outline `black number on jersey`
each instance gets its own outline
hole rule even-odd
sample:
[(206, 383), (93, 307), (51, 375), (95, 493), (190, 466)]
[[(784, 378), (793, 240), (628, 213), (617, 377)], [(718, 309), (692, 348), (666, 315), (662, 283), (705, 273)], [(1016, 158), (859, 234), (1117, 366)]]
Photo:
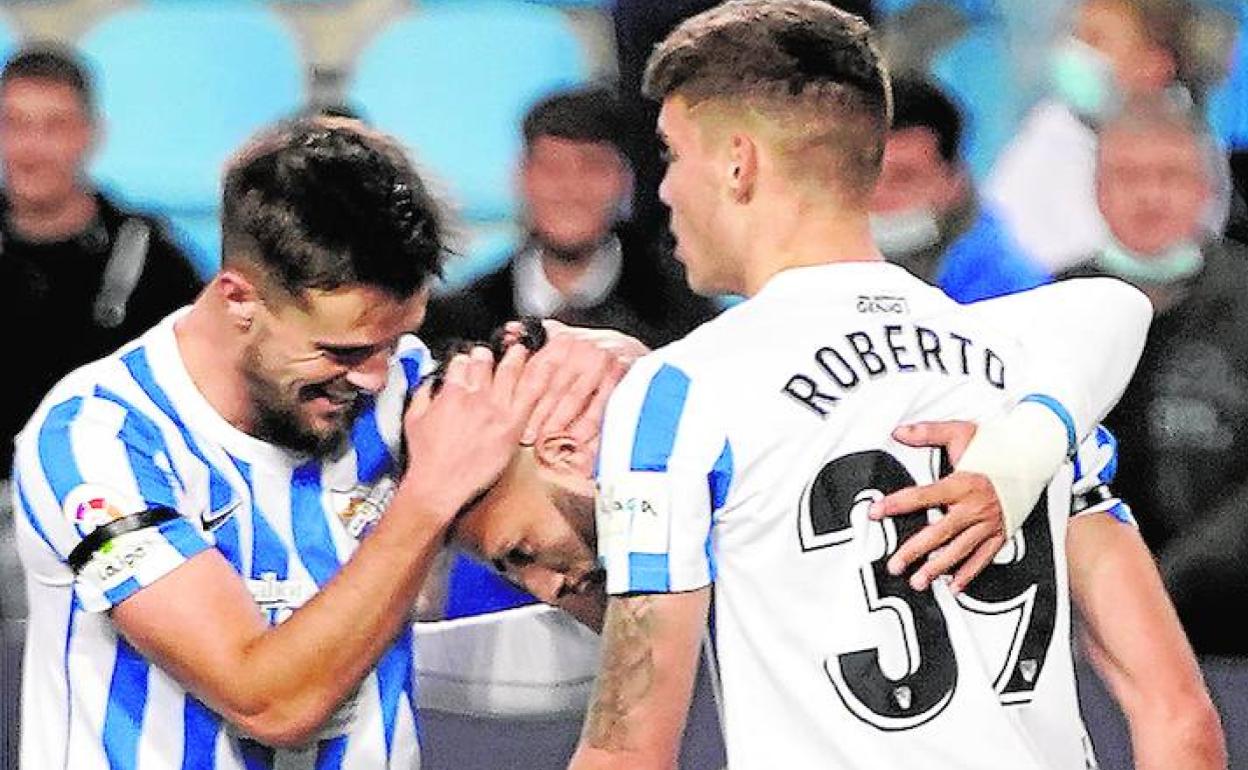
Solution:
[[(906, 730), (922, 724), (937, 716), (949, 703), (957, 686), (958, 668), (944, 613), (932, 591), (915, 592), (904, 577), (891, 576), (884, 565), (900, 546), (928, 522), (924, 512), (864, 524), (870, 503), (916, 482), (896, 457), (879, 450), (855, 453), (835, 459), (823, 467), (804, 493), (799, 516), (799, 534), (804, 552), (851, 543), (855, 524), (872, 528), (883, 546), (859, 572), (869, 612), (888, 612), (895, 617), (903, 642), (905, 665), (900, 678), (890, 678), (882, 668), (878, 647), (845, 653), (825, 659), (824, 668), (842, 702), (859, 718), (883, 730)], [(1039, 510), (1028, 519), (1022, 535), (1014, 540), (1010, 563), (993, 563), (960, 598), (961, 606), (974, 613), (993, 614), (1022, 610), (1009, 656), (995, 685), (1005, 703), (1025, 701), (1037, 682), (1055, 626), (1056, 597), (1047, 517)]]

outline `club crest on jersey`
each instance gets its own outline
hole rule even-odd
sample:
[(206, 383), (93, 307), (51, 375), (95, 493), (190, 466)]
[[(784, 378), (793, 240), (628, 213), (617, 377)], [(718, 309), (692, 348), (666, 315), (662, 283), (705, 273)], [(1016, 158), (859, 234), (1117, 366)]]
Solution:
[(88, 532), (136, 512), (140, 507), (120, 493), (102, 486), (87, 484), (82, 484), (71, 491), (64, 499), (63, 512), (66, 518), (83, 532)]
[(350, 535), (358, 540), (367, 535), (376, 525), (394, 497), (397, 485), (394, 479), (388, 475), (382, 477), (373, 484), (359, 484), (346, 490), (334, 490), (334, 506), (338, 509), (337, 516)]

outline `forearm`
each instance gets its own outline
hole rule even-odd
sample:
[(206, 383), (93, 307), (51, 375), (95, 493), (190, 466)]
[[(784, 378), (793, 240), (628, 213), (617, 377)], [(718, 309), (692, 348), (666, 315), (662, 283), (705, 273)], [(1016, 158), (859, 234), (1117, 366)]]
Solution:
[(411, 490), (401, 485), (386, 515), (352, 557), (318, 594), (288, 619), (256, 638), (243, 652), (239, 668), (240, 685), (262, 695), (263, 713), (271, 720), (278, 711), (277, 722), (311, 722), (310, 728), (320, 724), (365, 676), (409, 620), (415, 599), (442, 545), (445, 516), (420, 509), (420, 500), (413, 500)]
[(614, 768), (637, 770), (666, 770), (675, 766), (697, 667), (699, 645), (709, 604), (709, 588), (688, 593), (615, 597), (609, 601), (603, 634), (604, 639), (601, 669), (576, 754), (569, 770), (591, 770)]
[(1224, 768), (1226, 760), (1221, 728), (1198, 666), (1148, 552), (1135, 529), (1099, 513), (1073, 520), (1068, 542), (1072, 594), (1084, 621), (1086, 647), (1097, 669), (1127, 717), (1132, 736), (1136, 765), (1140, 768)]

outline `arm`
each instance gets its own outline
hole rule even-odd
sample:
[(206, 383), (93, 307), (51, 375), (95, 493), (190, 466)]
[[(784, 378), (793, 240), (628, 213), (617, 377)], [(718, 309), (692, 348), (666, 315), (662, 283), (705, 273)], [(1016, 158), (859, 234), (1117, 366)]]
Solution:
[[(1141, 354), (1152, 315), (1151, 304), (1141, 292), (1116, 279), (1092, 278), (1065, 281), (964, 307), (983, 324), (1007, 330), (1023, 342), (1032, 375), (1020, 393), (1025, 398), (1000, 419), (983, 426), (955, 460), (955, 472), (933, 484), (899, 491), (876, 503), (871, 514), (877, 519), (943, 505), (948, 514), (906, 542), (890, 562), (890, 571), (899, 574), (923, 556), (932, 556), (913, 577), (914, 587), (924, 589), (936, 576), (956, 571), (954, 587), (964, 586), (986, 566), (1008, 536), (1021, 527), (1051, 478), (1073, 450), (1115, 404), (1128, 383)], [(900, 434), (897, 439), (913, 445), (948, 444), (951, 438), (943, 429), (933, 435), (928, 425)], [(951, 543), (940, 555), (932, 552)]]
[(570, 766), (573, 770), (592, 770), (596, 768), (674, 768), (690, 703), (701, 641), (706, 628), (710, 587), (684, 593), (623, 595), (610, 598), (606, 617), (601, 668), (580, 741)]
[(492, 376), (490, 355), (457, 356), (450, 364), (442, 391), (421, 414), (406, 418), (405, 432), (415, 463), (409, 469), (384, 517), (343, 568), (306, 604), (280, 625), (268, 628), (242, 582), (217, 551), (205, 551), (119, 604), (111, 614), (119, 630), (141, 652), (246, 733), (275, 746), (296, 746), (307, 742), (373, 666), (403, 626), (431, 562), (442, 546), (443, 532), (461, 506), (497, 477), (512, 452), (536, 395), (516, 396), (514, 387), (525, 358), (524, 349), (515, 348)]
[(1137, 769), (1160, 770), (1178, 767), (1207, 770), (1228, 766), (1220, 721), (1201, 678), (1201, 673), (1152, 560), (1136, 529), (1103, 513), (1080, 516), (1071, 522), (1067, 540), (1071, 593), (1083, 619), (1083, 638), (1090, 658), (1127, 717)]

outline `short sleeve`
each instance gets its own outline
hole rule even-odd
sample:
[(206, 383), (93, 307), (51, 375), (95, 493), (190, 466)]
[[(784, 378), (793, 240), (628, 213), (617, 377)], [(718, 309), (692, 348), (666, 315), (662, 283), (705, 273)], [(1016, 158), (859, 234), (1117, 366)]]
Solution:
[(1071, 517), (1104, 512), (1124, 523), (1135, 527), (1136, 523), (1129, 506), (1119, 498), (1110, 486), (1116, 474), (1118, 460), (1117, 453), (1117, 440), (1110, 431), (1103, 426), (1097, 426), (1097, 430), (1080, 444), (1073, 459), (1074, 471)]
[(436, 367), (428, 347), (416, 337), (411, 335), (405, 335), (400, 340), (395, 356), (395, 361), (403, 377), (404, 390), (409, 393), (419, 387), (423, 381)]
[(607, 571), (607, 591), (611, 594), (684, 592), (704, 587), (714, 580), (714, 558), (711, 535), (715, 514), (723, 505), (731, 482), (731, 450), (724, 431), (716, 424), (696, 380), (681, 367), (650, 357), (638, 362), (613, 394), (604, 423), (598, 470), (597, 526), (600, 561)]
[(72, 397), (50, 408), (19, 437), (15, 466), (15, 504), (47, 547), (73, 572), (74, 589), (85, 610), (106, 611), (211, 546), (198, 527), (178, 513), (179, 501), (184, 496), (183, 483), (172, 466), (162, 433), (152, 420), (110, 393), (99, 389), (95, 395)]

